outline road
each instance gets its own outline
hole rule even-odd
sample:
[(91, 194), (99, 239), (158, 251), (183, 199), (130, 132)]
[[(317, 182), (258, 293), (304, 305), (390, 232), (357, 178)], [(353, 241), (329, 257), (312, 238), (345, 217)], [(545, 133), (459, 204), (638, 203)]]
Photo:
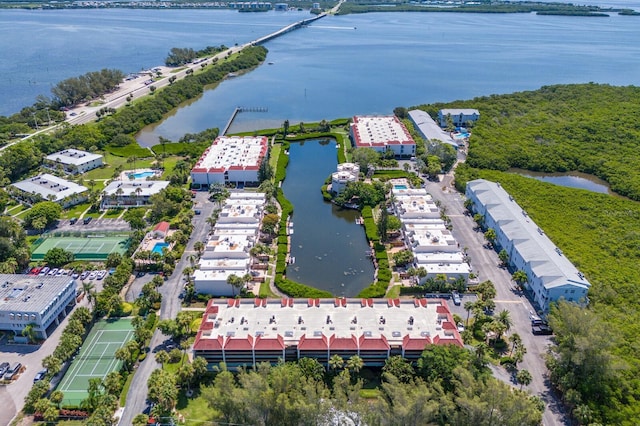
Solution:
[[(196, 253), (193, 247), (196, 241), (206, 242), (210, 227), (206, 220), (214, 210), (214, 203), (208, 202), (208, 192), (197, 192), (194, 202), (201, 211), (201, 215), (195, 215), (193, 221), (193, 231), (182, 258), (176, 264), (175, 271), (158, 290), (162, 295), (162, 301), (159, 319), (174, 319), (181, 308), (181, 299), (178, 297), (183, 288), (184, 281), (182, 271), (190, 265), (189, 256)], [(147, 405), (147, 382), (150, 374), (160, 366), (155, 360), (154, 353), (164, 346), (169, 338), (156, 329), (151, 339), (149, 356), (138, 366), (131, 384), (119, 425), (123, 426), (131, 425), (135, 416), (143, 412)], [(127, 295), (127, 301), (131, 297), (130, 293), (137, 295), (134, 288), (141, 288), (144, 281), (148, 282), (150, 279), (148, 274), (140, 279), (135, 279), (141, 283), (134, 284)]]
[[(425, 187), (434, 199), (442, 202), (441, 207), (446, 209), (446, 213), (451, 219), (453, 227), (452, 233), (461, 246), (467, 248), (473, 270), (478, 273), (480, 282), (487, 280), (493, 281), (497, 291), (495, 313), (505, 309), (509, 311), (513, 323), (509, 333), (517, 332), (521, 337), (527, 352), (519, 368), (528, 370), (532, 376), (532, 381), (528, 388), (531, 393), (542, 398), (546, 405), (546, 409), (543, 415), (543, 423), (547, 426), (566, 425), (570, 424), (558, 402), (558, 398), (552, 394), (543, 357), (551, 341), (549, 336), (537, 336), (532, 334), (529, 314), (533, 309), (531, 303), (515, 289), (508, 271), (499, 267), (500, 261), (495, 250), (484, 248), (485, 241), (483, 233), (474, 230), (476, 224), (471, 217), (464, 214), (464, 196), (456, 191), (452, 185), (453, 179), (453, 173), (446, 174), (441, 182), (428, 182)], [(459, 161), (464, 161), (464, 154), (459, 153)]]

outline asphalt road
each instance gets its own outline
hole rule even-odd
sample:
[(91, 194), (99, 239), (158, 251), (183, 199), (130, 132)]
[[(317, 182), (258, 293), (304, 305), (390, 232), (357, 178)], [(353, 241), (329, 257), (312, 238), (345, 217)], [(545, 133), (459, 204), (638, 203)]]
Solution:
[[(484, 248), (485, 241), (483, 233), (474, 230), (475, 224), (472, 217), (464, 215), (464, 196), (456, 191), (451, 184), (453, 180), (452, 174), (447, 174), (441, 182), (428, 182), (425, 187), (435, 200), (439, 200), (446, 209), (446, 214), (451, 218), (453, 229), (452, 233), (461, 246), (467, 248), (471, 261), (471, 267), (479, 276), (479, 281), (492, 280), (497, 290), (495, 313), (505, 309), (509, 311), (513, 323), (509, 333), (517, 332), (522, 338), (523, 344), (528, 349), (523, 361), (518, 368), (528, 370), (532, 376), (532, 381), (528, 388), (531, 393), (542, 398), (546, 405), (546, 409), (543, 416), (543, 424), (547, 426), (558, 425), (570, 425), (569, 421), (551, 390), (543, 357), (551, 341), (549, 336), (537, 336), (532, 334), (529, 313), (534, 310), (531, 304), (523, 295), (516, 291), (508, 271), (499, 267), (500, 261), (495, 250)], [(459, 159), (463, 160), (465, 156), (461, 155)]]
[[(206, 242), (210, 227), (206, 220), (214, 210), (214, 203), (208, 202), (208, 192), (197, 192), (195, 201), (201, 211), (201, 215), (195, 215), (193, 221), (194, 227), (189, 241), (182, 257), (177, 264), (174, 272), (158, 290), (162, 295), (162, 302), (160, 314), (160, 319), (168, 319), (176, 317), (181, 308), (181, 301), (178, 297), (183, 288), (184, 281), (182, 272), (186, 266), (190, 266), (188, 257), (196, 252), (193, 248), (196, 241)], [(150, 375), (159, 365), (155, 360), (154, 354), (167, 343), (169, 337), (156, 330), (152, 337), (150, 345), (150, 353), (138, 367), (133, 378), (119, 425), (124, 426), (131, 425), (134, 417), (143, 412), (147, 405), (147, 382)], [(146, 277), (147, 282), (152, 279), (153, 275), (146, 274), (145, 276), (135, 280), (134, 284), (127, 295), (127, 300), (131, 300), (131, 295), (136, 296), (140, 290), (135, 291), (136, 285), (141, 289)]]

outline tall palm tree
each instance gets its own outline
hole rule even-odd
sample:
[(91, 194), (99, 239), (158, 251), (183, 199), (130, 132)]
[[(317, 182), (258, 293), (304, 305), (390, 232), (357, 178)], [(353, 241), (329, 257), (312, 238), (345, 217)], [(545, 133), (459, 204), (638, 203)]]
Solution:
[(499, 312), (497, 317), (497, 321), (501, 323), (505, 326), (505, 331), (509, 331), (512, 324), (512, 321), (510, 317), (510, 312), (507, 310), (503, 310)]
[(330, 357), (328, 364), (330, 370), (333, 371), (337, 371), (338, 369), (342, 369), (344, 365), (344, 361), (343, 358), (338, 355), (334, 355)]
[(512, 345), (511, 349), (511, 353), (513, 353), (516, 347), (518, 347), (522, 344), (522, 340), (521, 336), (517, 333), (513, 333), (509, 336), (509, 340)]
[(516, 374), (516, 381), (520, 384), (520, 388), (521, 390), (523, 386), (528, 386), (531, 382), (532, 381), (532, 377), (531, 373), (527, 370), (521, 370)]
[(465, 327), (468, 327), (468, 325), (471, 309), (472, 311), (475, 305), (475, 302), (470, 301), (466, 301), (464, 305), (464, 308), (467, 312), (467, 316), (466, 320)]
[(362, 358), (357, 355), (354, 355), (347, 360), (346, 366), (349, 371), (358, 374), (360, 370), (364, 367), (364, 362)]

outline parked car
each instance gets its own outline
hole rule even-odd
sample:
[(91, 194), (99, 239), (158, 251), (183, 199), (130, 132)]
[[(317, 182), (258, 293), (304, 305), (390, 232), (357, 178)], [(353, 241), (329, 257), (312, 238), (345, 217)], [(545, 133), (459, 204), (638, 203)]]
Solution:
[(79, 278), (82, 280), (86, 279), (89, 274), (89, 271), (85, 271), (81, 273)]
[(460, 296), (457, 292), (452, 292), (452, 295), (453, 303), (457, 306), (461, 305), (461, 301)]
[(3, 376), (4, 380), (12, 380), (22, 367), (22, 363), (16, 363), (15, 365), (6, 370), (6, 371)]
[(545, 324), (541, 324), (537, 325), (532, 325), (532, 333), (535, 335), (549, 335), (553, 334), (551, 327)]
[(83, 220), (83, 224), (85, 224), (85, 225), (89, 223), (90, 221), (91, 223), (92, 217), (85, 217)]
[(90, 272), (88, 276), (89, 281), (90, 280), (92, 280), (96, 279), (96, 272)]
[(4, 362), (0, 364), (0, 377), (4, 376), (4, 375), (8, 369), (9, 369), (10, 365), (8, 362)]
[(39, 371), (34, 378), (34, 383), (39, 381), (43, 380), (48, 372), (48, 369), (45, 368), (45, 369)]
[(61, 276), (66, 275), (66, 272), (68, 272), (64, 269), (59, 269), (55, 276)]
[(197, 209), (194, 211), (195, 215), (199, 215), (201, 214), (201, 210)]
[(75, 217), (70, 219), (70, 224), (73, 225), (77, 222), (78, 219)]
[(51, 269), (47, 266), (45, 266), (45, 268), (44, 266), (38, 275), (40, 276), (43, 276), (47, 274), (50, 270)]
[(107, 272), (106, 270), (102, 270), (97, 273), (97, 279), (100, 280), (101, 280), (106, 276)]
[(50, 270), (47, 274), (47, 275), (51, 276), (55, 276), (57, 274), (58, 270), (58, 268), (54, 268)]

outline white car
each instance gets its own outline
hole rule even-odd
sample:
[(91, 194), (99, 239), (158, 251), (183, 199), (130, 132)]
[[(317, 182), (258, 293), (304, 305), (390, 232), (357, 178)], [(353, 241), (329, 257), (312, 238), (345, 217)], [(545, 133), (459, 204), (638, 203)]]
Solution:
[(90, 272), (89, 276), (88, 274), (88, 279), (90, 280), (94, 280), (96, 277), (96, 272)]

